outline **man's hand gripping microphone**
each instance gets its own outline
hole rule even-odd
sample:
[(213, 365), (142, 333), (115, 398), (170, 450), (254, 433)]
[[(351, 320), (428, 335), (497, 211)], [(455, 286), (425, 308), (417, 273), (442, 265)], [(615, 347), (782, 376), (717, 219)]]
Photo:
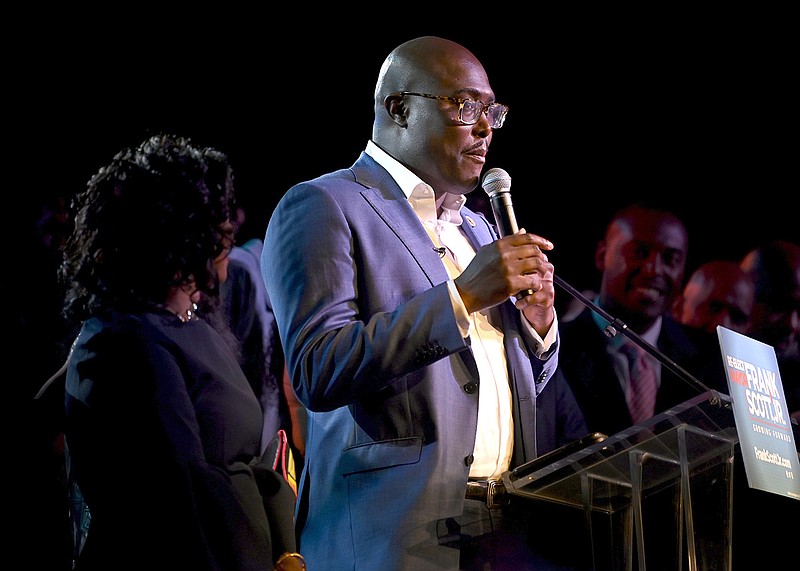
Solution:
[[(492, 168), (485, 173), (481, 186), (488, 195), (500, 237), (516, 234), (519, 230), (516, 220), (510, 193), (511, 177), (505, 170), (498, 168)], [(517, 299), (534, 294), (533, 290), (529, 289), (516, 294)]]

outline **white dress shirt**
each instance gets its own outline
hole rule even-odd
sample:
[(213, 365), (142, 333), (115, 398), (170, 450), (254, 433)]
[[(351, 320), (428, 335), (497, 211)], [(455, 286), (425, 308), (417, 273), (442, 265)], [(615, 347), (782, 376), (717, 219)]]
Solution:
[[(478, 423), (473, 463), (470, 469), (470, 478), (497, 479), (509, 468), (513, 445), (513, 424), (510, 387), (502, 331), (499, 324), (492, 323), (489, 310), (469, 314), (453, 281), (473, 259), (475, 252), (469, 241), (460, 229), (462, 223), (461, 208), (466, 202), (466, 196), (445, 193), (437, 201), (433, 189), (413, 173), (369, 140), (365, 152), (387, 170), (404, 192), (437, 249), (444, 249), (441, 257), (450, 277), (448, 284), (453, 310), (463, 336), (469, 338), (481, 381), (479, 394)], [(539, 356), (550, 348), (557, 335), (557, 321), (543, 339), (524, 318), (528, 337)], [(475, 222), (468, 218), (466, 222), (474, 226)]]

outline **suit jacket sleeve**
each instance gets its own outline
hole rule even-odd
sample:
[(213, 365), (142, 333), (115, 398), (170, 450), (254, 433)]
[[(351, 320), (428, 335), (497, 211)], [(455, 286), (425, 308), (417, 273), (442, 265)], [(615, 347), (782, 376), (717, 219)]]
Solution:
[[(390, 200), (386, 206), (392, 215), (402, 219), (387, 222), (372, 204), (382, 199), (378, 194), (368, 199), (362, 186), (351, 181), (335, 180), (334, 192), (308, 182), (290, 189), (274, 211), (267, 230), (262, 258), (262, 270), (272, 302), (286, 354), (287, 367), (299, 399), (311, 410), (332, 410), (386, 387), (392, 380), (469, 346), (459, 332), (446, 286), (447, 275), (425, 234), (426, 247), (411, 236), (420, 232), (403, 232), (404, 225), (419, 223), (407, 202), (396, 207)], [(431, 276), (415, 253), (428, 250), (440, 273)], [(405, 243), (397, 233), (405, 235)]]

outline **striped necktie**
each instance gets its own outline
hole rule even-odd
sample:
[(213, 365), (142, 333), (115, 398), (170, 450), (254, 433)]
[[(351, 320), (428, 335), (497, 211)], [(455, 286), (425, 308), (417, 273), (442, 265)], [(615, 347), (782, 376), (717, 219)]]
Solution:
[(635, 343), (628, 341), (620, 349), (627, 358), (629, 363), (630, 379), (626, 399), (633, 422), (637, 424), (653, 416), (655, 407), (657, 385), (655, 369), (645, 349)]

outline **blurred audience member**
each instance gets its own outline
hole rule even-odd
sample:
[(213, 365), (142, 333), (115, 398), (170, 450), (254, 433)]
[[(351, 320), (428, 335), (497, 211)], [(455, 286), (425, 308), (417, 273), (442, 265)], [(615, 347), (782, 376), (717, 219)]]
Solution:
[[(279, 394), (283, 365), (283, 356), (273, 315), (270, 310), (265, 286), (260, 271), (261, 240), (254, 238), (239, 247), (231, 240), (225, 262), (224, 279), (220, 279), (219, 299), (227, 322), (223, 327), (231, 331), (236, 340), (236, 352), (241, 366), (261, 406), (263, 414), (262, 441), (262, 453), (281, 427)], [(210, 184), (234, 188), (234, 173), (227, 155), (215, 149), (205, 149), (204, 153), (208, 166), (206, 177)], [(246, 212), (237, 206), (233, 222), (238, 232), (246, 222)]]
[[(753, 280), (755, 287), (755, 300), (748, 336), (772, 346), (775, 350), (788, 407), (793, 418), (792, 428), (796, 447), (800, 441), (800, 431), (797, 422), (800, 417), (800, 357), (798, 353), (798, 339), (800, 303), (800, 246), (790, 241), (768, 241), (750, 251), (741, 259), (740, 266)], [(797, 566), (797, 557), (791, 546), (797, 537), (796, 522), (800, 520), (800, 502), (773, 493), (750, 487), (741, 456), (737, 455), (734, 468), (733, 571), (749, 571), (763, 562), (763, 550), (753, 543), (753, 525), (758, 522), (762, 536), (767, 537), (774, 548), (770, 550), (770, 565), (775, 568), (792, 568)]]
[(734, 261), (722, 260), (713, 260), (703, 264), (694, 271), (672, 306), (672, 316), (684, 325), (704, 330), (711, 334), (716, 334), (716, 327), (721, 326), (746, 335), (750, 325), (750, 318), (754, 301), (754, 286), (752, 280)]
[(755, 286), (755, 302), (753, 310), (750, 336), (774, 347), (778, 360), (779, 367), (788, 405), (793, 416), (800, 418), (800, 245), (786, 241), (771, 241), (748, 252), (741, 261), (740, 265), (753, 279)]
[(260, 455), (262, 411), (226, 339), (208, 322), (197, 317), (196, 305), (203, 297), (216, 298), (233, 240), (234, 193), (227, 180), (215, 179), (202, 151), (185, 138), (158, 135), (119, 153), (90, 180), (84, 192), (76, 197), (75, 228), (67, 243), (59, 275), (67, 291), (63, 313), (82, 324), (70, 356), (66, 377), (66, 415), (65, 436), (70, 473), (82, 493), (92, 518), (86, 539), (75, 569), (162, 568), (218, 570), (261, 570), (273, 568), (282, 553), (294, 551), (293, 495), (288, 485)]
[(4, 345), (8, 355), (24, 356), (24, 373), (12, 383), (8, 383), (6, 396), (14, 403), (16, 436), (12, 439), (12, 447), (19, 445), (19, 451), (8, 451), (9, 458), (14, 458), (26, 469), (17, 474), (19, 481), (11, 484), (9, 513), (15, 514), (12, 536), (8, 540), (23, 557), (28, 568), (55, 571), (71, 571), (72, 545), (62, 433), (64, 410), (63, 392), (53, 391), (45, 398), (33, 399), (45, 382), (64, 362), (74, 335), (61, 315), (62, 297), (55, 276), (61, 257), (61, 246), (71, 227), (71, 221), (64, 205), (67, 200), (65, 194), (47, 197), (36, 196), (45, 203), (10, 210), (17, 216), (26, 216), (13, 222), (26, 224), (10, 233), (22, 247), (12, 248), (7, 263), (20, 281), (13, 289), (13, 302), (6, 307), (8, 331), (12, 332), (10, 345)]
[(282, 376), (283, 358), (273, 314), (269, 310), (265, 287), (260, 273), (259, 262), (261, 240), (253, 239), (240, 246), (234, 246), (229, 254), (228, 278), (221, 286), (221, 294), (232, 330), (241, 344), (241, 365), (261, 405), (264, 415), (264, 447), (281, 427), (279, 390)]
[[(696, 377), (706, 379), (696, 376), (714, 369), (718, 389), (725, 386), (718, 351), (711, 357), (704, 351), (713, 346), (707, 334), (686, 328), (669, 316), (669, 310), (681, 287), (688, 250), (688, 235), (686, 227), (676, 215), (661, 208), (642, 204), (634, 204), (622, 209), (614, 215), (596, 249), (595, 262), (602, 275), (599, 294), (594, 300), (598, 306)], [(699, 394), (697, 388), (683, 380), (648, 354), (643, 356), (644, 361), (630, 360), (626, 350), (638, 355), (635, 343), (622, 334), (607, 335), (609, 323), (589, 308), (585, 308), (573, 320), (562, 322), (561, 333), (563, 344), (558, 367), (570, 384), (591, 430), (611, 435)], [(637, 387), (637, 381), (646, 380), (646, 387)]]

